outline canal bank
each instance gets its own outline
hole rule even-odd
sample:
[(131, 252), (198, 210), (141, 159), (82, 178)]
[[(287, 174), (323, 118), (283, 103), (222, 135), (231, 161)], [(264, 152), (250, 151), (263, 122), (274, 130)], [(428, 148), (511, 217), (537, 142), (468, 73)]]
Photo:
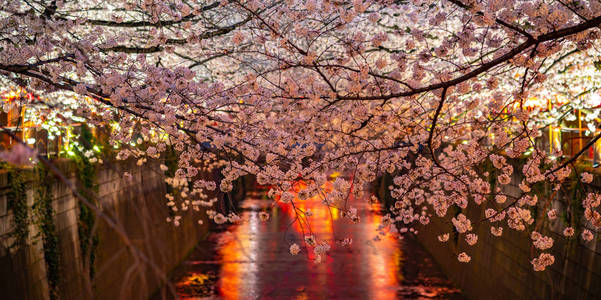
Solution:
[[(139, 167), (134, 160), (109, 162), (99, 165), (82, 180), (82, 174), (73, 161), (58, 159), (55, 163), (67, 179), (69, 184), (59, 180), (50, 174), (39, 179), (35, 169), (14, 169), (0, 174), (0, 289), (3, 299), (35, 300), (46, 299), (147, 299), (164, 283), (163, 278), (188, 255), (200, 239), (209, 232), (204, 212), (179, 213), (182, 217), (178, 227), (165, 221), (174, 214), (166, 204), (165, 195), (167, 190), (164, 173), (159, 166), (161, 161), (150, 161)], [(69, 185), (80, 193), (87, 192), (87, 197), (97, 205), (107, 217), (90, 217), (82, 203), (75, 197)], [(244, 191), (241, 181), (237, 181), (231, 196), (234, 200), (241, 199)], [(208, 172), (202, 175), (209, 179), (215, 178), (217, 174)], [(92, 188), (86, 189), (82, 181), (87, 181)], [(204, 225), (198, 225), (199, 218), (204, 218)], [(107, 218), (118, 227), (109, 226)], [(139, 255), (131, 255), (134, 247)]]
[[(538, 254), (533, 247), (528, 231), (516, 231), (506, 227), (501, 237), (490, 235), (490, 224), (474, 226), (473, 232), (479, 236), (477, 244), (470, 246), (465, 241), (465, 233), (460, 234), (453, 230), (451, 218), (455, 216), (449, 213), (445, 218), (432, 217), (430, 225), (417, 227), (421, 231), (416, 237), (452, 282), (461, 289), (467, 299), (489, 299), (494, 300), (517, 299), (547, 300), (564, 299), (601, 299), (601, 241), (597, 236), (590, 242), (585, 242), (577, 235), (572, 238), (567, 238), (561, 233), (566, 226), (564, 217), (544, 223), (539, 230), (542, 235), (553, 237), (554, 245), (549, 251), (555, 258), (555, 262), (544, 272), (535, 272), (530, 261)], [(563, 189), (551, 196), (551, 202), (548, 208), (555, 208), (562, 212), (571, 204), (572, 209), (579, 209), (580, 203), (575, 203), (570, 189)], [(393, 177), (387, 174), (379, 178), (374, 184), (374, 191), (385, 205), (394, 205), (394, 200), (390, 195), (389, 186), (393, 184)], [(520, 173), (515, 172), (509, 185), (503, 187), (503, 193), (516, 197), (520, 193), (518, 185), (523, 179)], [(481, 207), (471, 204), (461, 211), (472, 220), (481, 219), (484, 215)], [(472, 257), (469, 264), (458, 262), (457, 254), (465, 250)], [(450, 239), (442, 244), (436, 236), (450, 232)], [(539, 201), (534, 211), (545, 212), (545, 202)], [(586, 228), (587, 224), (578, 219), (574, 222), (577, 227)], [(551, 187), (546, 185), (547, 191), (552, 191)], [(599, 186), (601, 182), (594, 182)]]

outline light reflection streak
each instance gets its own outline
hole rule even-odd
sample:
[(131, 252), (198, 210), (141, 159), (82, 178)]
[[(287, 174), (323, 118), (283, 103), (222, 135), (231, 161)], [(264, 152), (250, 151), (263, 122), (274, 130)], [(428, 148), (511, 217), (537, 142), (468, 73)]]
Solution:
[[(398, 245), (399, 241), (390, 234), (381, 237), (381, 241), (373, 242), (373, 247), (375, 247), (375, 251), (363, 252), (368, 254), (365, 258), (368, 262), (370, 278), (370, 291), (372, 298), (383, 299), (397, 299), (396, 292), (400, 283), (397, 274), (400, 274), (400, 258), (402, 254)], [(371, 204), (371, 209), (375, 212), (367, 212), (368, 215), (365, 221), (371, 226), (365, 226), (367, 231), (367, 236), (373, 236), (381, 223), (382, 217), (379, 212), (381, 208), (379, 203)]]
[(234, 228), (231, 240), (225, 242), (225, 244), (219, 251), (220, 257), (227, 262), (222, 264), (220, 279), (218, 286), (219, 294), (225, 299), (241, 299), (241, 293), (255, 295), (259, 294), (257, 286), (258, 277), (258, 240), (250, 237), (259, 231), (258, 227), (260, 221), (257, 212), (253, 211), (249, 213), (248, 222)]
[[(369, 278), (363, 291), (370, 291), (372, 298), (383, 299), (396, 299), (396, 291), (399, 284), (399, 274), (401, 251), (398, 245), (398, 240), (390, 234), (383, 236), (380, 241), (374, 242), (369, 240), (376, 235), (378, 227), (381, 223), (383, 217), (379, 214), (381, 208), (379, 203), (369, 205), (367, 199), (358, 200), (350, 198), (349, 201), (358, 209), (358, 213), (364, 216), (360, 224), (350, 224), (348, 219), (339, 219), (339, 209), (327, 206), (321, 202), (322, 197), (318, 195), (303, 201), (295, 198), (295, 207), (305, 213), (309, 208), (314, 215), (308, 218), (311, 229), (318, 241), (326, 241), (333, 247), (340, 247), (335, 244), (335, 235), (342, 233), (354, 239), (355, 247), (364, 247), (363, 243), (371, 243), (372, 246), (368, 246), (366, 251), (361, 251), (361, 259), (367, 263), (358, 263), (368, 268), (361, 268), (358, 278)], [(318, 277), (313, 284), (326, 285), (331, 286), (335, 284), (337, 274), (331, 259), (347, 259), (343, 257), (334, 257), (326, 259), (325, 263), (314, 264), (312, 260), (307, 260), (308, 268), (319, 268)], [(280, 207), (293, 219), (297, 217), (293, 209), (288, 209), (291, 205), (281, 203)], [(292, 228), (301, 236), (306, 233), (307, 229), (297, 221)], [(332, 189), (332, 182), (328, 181), (322, 188), (327, 195)], [(340, 227), (341, 232), (335, 232), (335, 227)], [(310, 259), (314, 259), (314, 255), (309, 255)], [(358, 271), (351, 267), (351, 272)], [(343, 235), (337, 238), (342, 239)], [(295, 187), (295, 191), (300, 190)]]

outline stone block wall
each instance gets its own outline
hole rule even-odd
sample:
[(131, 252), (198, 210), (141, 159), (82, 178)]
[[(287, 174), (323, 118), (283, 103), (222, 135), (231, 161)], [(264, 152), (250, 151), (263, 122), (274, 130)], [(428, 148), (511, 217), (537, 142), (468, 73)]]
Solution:
[[(204, 225), (199, 225), (198, 221), (203, 214), (190, 212), (183, 216), (180, 226), (176, 227), (164, 220), (173, 214), (165, 204), (166, 187), (163, 172), (159, 171), (158, 162), (150, 162), (142, 166), (137, 166), (134, 161), (120, 161), (99, 166), (97, 176), (98, 190), (95, 201), (105, 214), (125, 231), (129, 238), (127, 242), (102, 218), (96, 218), (95, 228), (98, 235), (98, 246), (95, 252), (96, 261), (93, 267), (93, 281), (88, 280), (88, 269), (83, 262), (89, 259), (82, 257), (78, 229), (79, 224), (80, 202), (66, 185), (55, 179), (51, 182), (53, 216), (59, 243), (60, 263), (58, 299), (147, 299), (159, 289), (162, 281), (160, 277), (166, 275), (186, 257), (200, 239), (206, 237), (208, 221), (204, 219)], [(24, 246), (10, 247), (14, 240), (15, 217), (8, 205), (7, 194), (10, 189), (6, 173), (0, 173), (0, 289), (3, 299), (50, 299), (43, 245), (32, 209), (36, 182), (31, 171), (25, 170), (26, 199), (30, 218), (29, 233)], [(56, 163), (73, 184), (77, 185), (74, 163), (64, 161)], [(133, 256), (128, 243), (139, 249), (143, 256)], [(128, 180), (122, 175), (126, 171), (132, 175), (132, 180)], [(158, 273), (147, 262), (151, 262), (163, 272)], [(216, 172), (203, 175), (209, 179), (216, 177)]]
[[(579, 230), (574, 237), (567, 239), (561, 234), (566, 225), (558, 218), (539, 229), (542, 234), (550, 236), (554, 239), (554, 247), (547, 251), (555, 256), (555, 263), (542, 272), (535, 272), (530, 261), (542, 252), (533, 248), (528, 233), (515, 231), (504, 226), (502, 237), (495, 237), (490, 232), (490, 223), (473, 224), (474, 233), (478, 234), (478, 243), (474, 246), (469, 246), (465, 241), (465, 234), (452, 234), (446, 243), (440, 243), (436, 237), (440, 234), (453, 232), (451, 218), (455, 216), (450, 210), (445, 218), (432, 217), (430, 224), (419, 229), (418, 239), (432, 255), (450, 279), (461, 289), (467, 299), (601, 299), (601, 247), (598, 232), (592, 242), (582, 242)], [(392, 177), (388, 175), (381, 177), (375, 186), (376, 192), (388, 206), (394, 203), (388, 192), (388, 186), (392, 184)], [(472, 220), (484, 219), (483, 211), (480, 207), (469, 206), (461, 212), (465, 214)], [(552, 199), (552, 208), (564, 207), (569, 200), (565, 194)], [(512, 185), (504, 188), (504, 193), (517, 194), (517, 185), (522, 179), (516, 176), (512, 179)], [(458, 262), (457, 255), (462, 252), (467, 252), (472, 258), (468, 264)], [(540, 213), (544, 213), (543, 208), (539, 207)], [(580, 224), (584, 229), (587, 224)]]

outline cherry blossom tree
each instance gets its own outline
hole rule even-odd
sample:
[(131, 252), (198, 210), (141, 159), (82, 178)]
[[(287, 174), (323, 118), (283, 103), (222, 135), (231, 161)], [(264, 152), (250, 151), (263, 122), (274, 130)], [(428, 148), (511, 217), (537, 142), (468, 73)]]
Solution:
[[(462, 213), (455, 214), (447, 232), (437, 233), (441, 242), (448, 240), (450, 232), (465, 233), (468, 245), (477, 244), (476, 226), (490, 226), (491, 235), (501, 236), (504, 230), (530, 231), (534, 247), (540, 250), (532, 262), (534, 270), (543, 270), (555, 260), (546, 251), (554, 242), (536, 231), (554, 213), (547, 203), (552, 200), (533, 188), (544, 181), (558, 191), (574, 171), (573, 163), (601, 137), (595, 134), (576, 155), (565, 157), (558, 152), (550, 153), (536, 143), (546, 126), (570, 115), (571, 108), (594, 108), (598, 105), (580, 97), (597, 91), (601, 10), (601, 1), (435, 0), (395, 1), (261, 0), (185, 1), (131, 0), (109, 1), (8, 1), (2, 1), (0, 17), (0, 76), (5, 86), (19, 86), (54, 99), (44, 102), (25, 100), (29, 105), (49, 108), (38, 114), (67, 110), (97, 126), (112, 124), (111, 144), (122, 146), (118, 158), (155, 159), (171, 145), (179, 152), (179, 168), (169, 182), (185, 191), (182, 199), (167, 199), (168, 204), (180, 211), (209, 205), (208, 215), (217, 223), (236, 222), (239, 218), (214, 209), (215, 200), (206, 198), (206, 191), (230, 192), (235, 179), (252, 173), (260, 184), (272, 186), (269, 196), (288, 205), (316, 196), (327, 206), (340, 208), (351, 221), (360, 222), (352, 202), (366, 201), (369, 184), (386, 172), (395, 178), (389, 192), (396, 201), (384, 221), (382, 230), (402, 237), (418, 225), (427, 230), (429, 221), (472, 206), (479, 207), (484, 217), (472, 220)], [(593, 190), (591, 173), (575, 175), (590, 192), (581, 200), (586, 221), (596, 228), (601, 227), (601, 194)], [(527, 101), (560, 93), (570, 100), (569, 109), (547, 111), (526, 109)], [(330, 246), (309, 234), (301, 247), (324, 254)], [(215, 183), (198, 175), (209, 165), (222, 169), (223, 179)], [(322, 191), (330, 170), (345, 171), (349, 176), (334, 180), (332, 192)], [(295, 208), (297, 222), (306, 227), (307, 212)], [(469, 247), (456, 254), (460, 262), (470, 262)], [(151, 142), (151, 146), (133, 147), (137, 135)], [(301, 179), (308, 184), (301, 191), (293, 191), (293, 185)], [(534, 206), (548, 210), (536, 219), (531, 212)], [(508, 185), (519, 186), (520, 194), (505, 192)], [(575, 234), (590, 242), (591, 231)], [(302, 251), (298, 244), (290, 244), (291, 254)], [(483, 166), (492, 165), (492, 172)]]

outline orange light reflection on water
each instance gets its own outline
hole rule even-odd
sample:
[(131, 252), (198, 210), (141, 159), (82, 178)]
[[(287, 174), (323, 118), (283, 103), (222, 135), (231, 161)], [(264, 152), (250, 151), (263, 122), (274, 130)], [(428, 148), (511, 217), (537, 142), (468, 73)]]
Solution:
[[(366, 199), (357, 200), (351, 205), (358, 208), (359, 213), (362, 213), (362, 221), (358, 224), (350, 224), (350, 220), (343, 218), (339, 219), (339, 209), (327, 206), (321, 202), (322, 197), (318, 195), (303, 201), (295, 198), (295, 207), (305, 213), (309, 208), (313, 215), (307, 218), (317, 241), (328, 241), (333, 248), (335, 235), (343, 235), (336, 238), (352, 237), (355, 243), (370, 243), (374, 246), (367, 247), (367, 251), (361, 251), (361, 259), (366, 261), (366, 264), (360, 263), (369, 269), (359, 270), (348, 269), (349, 272), (361, 272), (357, 275), (361, 278), (369, 278), (366, 289), (372, 293), (371, 298), (384, 299), (397, 299), (397, 288), (402, 278), (399, 271), (402, 253), (400, 249), (398, 240), (390, 234), (386, 234), (378, 241), (369, 241), (376, 233), (378, 228), (382, 221), (381, 208), (380, 203), (369, 204)], [(326, 259), (325, 263), (314, 264), (312, 260), (307, 261), (311, 268), (326, 268), (327, 272), (319, 272), (320, 276), (315, 284), (333, 283), (340, 274), (336, 274), (333, 266), (332, 259), (346, 259), (346, 257), (334, 257)], [(306, 225), (296, 222), (293, 227), (299, 235), (308, 234)], [(292, 218), (297, 218), (290, 204), (281, 204), (280, 207)], [(332, 182), (328, 181), (322, 188), (327, 195), (332, 189)], [(341, 227), (341, 232), (335, 232), (335, 227)], [(297, 187), (305, 187), (300, 183), (299, 186), (295, 186), (295, 191), (298, 192)], [(349, 260), (349, 265), (355, 262)], [(324, 278), (326, 274), (331, 278)], [(359, 248), (364, 245), (355, 245)], [(315, 258), (311, 254), (309, 258)]]
[[(401, 273), (400, 270), (401, 255), (402, 255), (398, 240), (390, 234), (381, 237), (381, 241), (373, 242), (379, 253), (374, 255), (367, 255), (368, 265), (370, 267), (369, 274), (371, 274), (370, 279), (372, 298), (385, 299), (397, 299), (397, 289), (402, 278), (399, 278)], [(370, 204), (370, 210), (367, 222), (371, 225), (368, 234), (374, 234), (378, 228), (382, 221), (382, 217), (380, 213), (381, 207), (380, 203)]]
[[(291, 227), (301, 240), (304, 235), (313, 234), (318, 242), (327, 242), (332, 248), (328, 256), (323, 258), (322, 263), (314, 263), (314, 255), (311, 248), (306, 263), (308, 272), (318, 276), (310, 276), (307, 283), (313, 288), (321, 289), (324, 296), (335, 294), (345, 280), (349, 280), (350, 288), (368, 293), (364, 296), (375, 299), (396, 299), (396, 293), (401, 279), (399, 269), (402, 254), (397, 240), (389, 234), (382, 236), (380, 241), (370, 241), (377, 233), (377, 229), (382, 221), (382, 216), (378, 213), (381, 208), (378, 204), (369, 204), (366, 199), (351, 199), (353, 203), (348, 203), (356, 207), (361, 217), (360, 224), (352, 224), (348, 218), (340, 218), (338, 209), (329, 207), (322, 203), (322, 197), (318, 195), (306, 200), (295, 198), (294, 205), (298, 211), (290, 204), (278, 203), (276, 210), (281, 210), (284, 214), (284, 222), (288, 222), (297, 217), (297, 213), (302, 216), (302, 222), (297, 221)], [(268, 223), (260, 222), (257, 211), (246, 211), (248, 222), (237, 225), (232, 230), (234, 238), (226, 242), (219, 251), (220, 257), (224, 260), (219, 277), (218, 292), (223, 299), (236, 299), (255, 298), (262, 294), (258, 286), (261, 274), (260, 266), (265, 266), (260, 261), (269, 261), (257, 246), (261, 239), (256, 237), (264, 230), (275, 230), (276, 226), (270, 226), (269, 222), (273, 222), (281, 218), (274, 213)], [(354, 240), (349, 249), (344, 248), (335, 241), (349, 236)], [(332, 191), (332, 182), (328, 182), (322, 187), (325, 193)], [(299, 182), (293, 186), (296, 192), (305, 187), (305, 182)], [(346, 260), (344, 266), (337, 265), (332, 262), (339, 259)], [(274, 247), (288, 247), (289, 245), (282, 243), (273, 243)], [(312, 211), (312, 216), (306, 217), (302, 214), (308, 210)], [(307, 293), (303, 292), (297, 295), (301, 298), (307, 297)], [(302, 241), (296, 241), (301, 246)], [(366, 247), (365, 243), (372, 243)]]
[[(322, 203), (323, 196), (330, 192), (333, 188), (332, 182), (328, 181), (322, 187), (323, 195), (317, 195), (305, 200), (301, 200), (295, 197), (294, 201), (294, 205), (278, 202), (280, 209), (287, 214), (290, 219), (299, 218), (292, 226), (296, 232), (301, 237), (313, 234), (317, 241), (332, 241), (334, 232), (334, 225), (333, 220), (338, 219), (339, 210), (334, 207), (329, 207)], [(306, 183), (302, 181), (298, 181), (293, 186), (294, 191), (298, 193), (302, 189), (306, 188)], [(311, 215), (307, 217), (306, 212), (310, 209)]]
[(251, 238), (252, 233), (257, 231), (260, 222), (257, 212), (250, 212), (248, 222), (235, 227), (232, 234), (226, 235), (227, 239), (224, 244), (219, 250), (219, 254), (223, 261), (221, 266), (220, 279), (218, 286), (219, 294), (225, 299), (241, 299), (241, 291), (245, 295), (249, 294), (253, 296), (257, 294), (258, 259), (259, 255), (258, 247), (258, 240)]

